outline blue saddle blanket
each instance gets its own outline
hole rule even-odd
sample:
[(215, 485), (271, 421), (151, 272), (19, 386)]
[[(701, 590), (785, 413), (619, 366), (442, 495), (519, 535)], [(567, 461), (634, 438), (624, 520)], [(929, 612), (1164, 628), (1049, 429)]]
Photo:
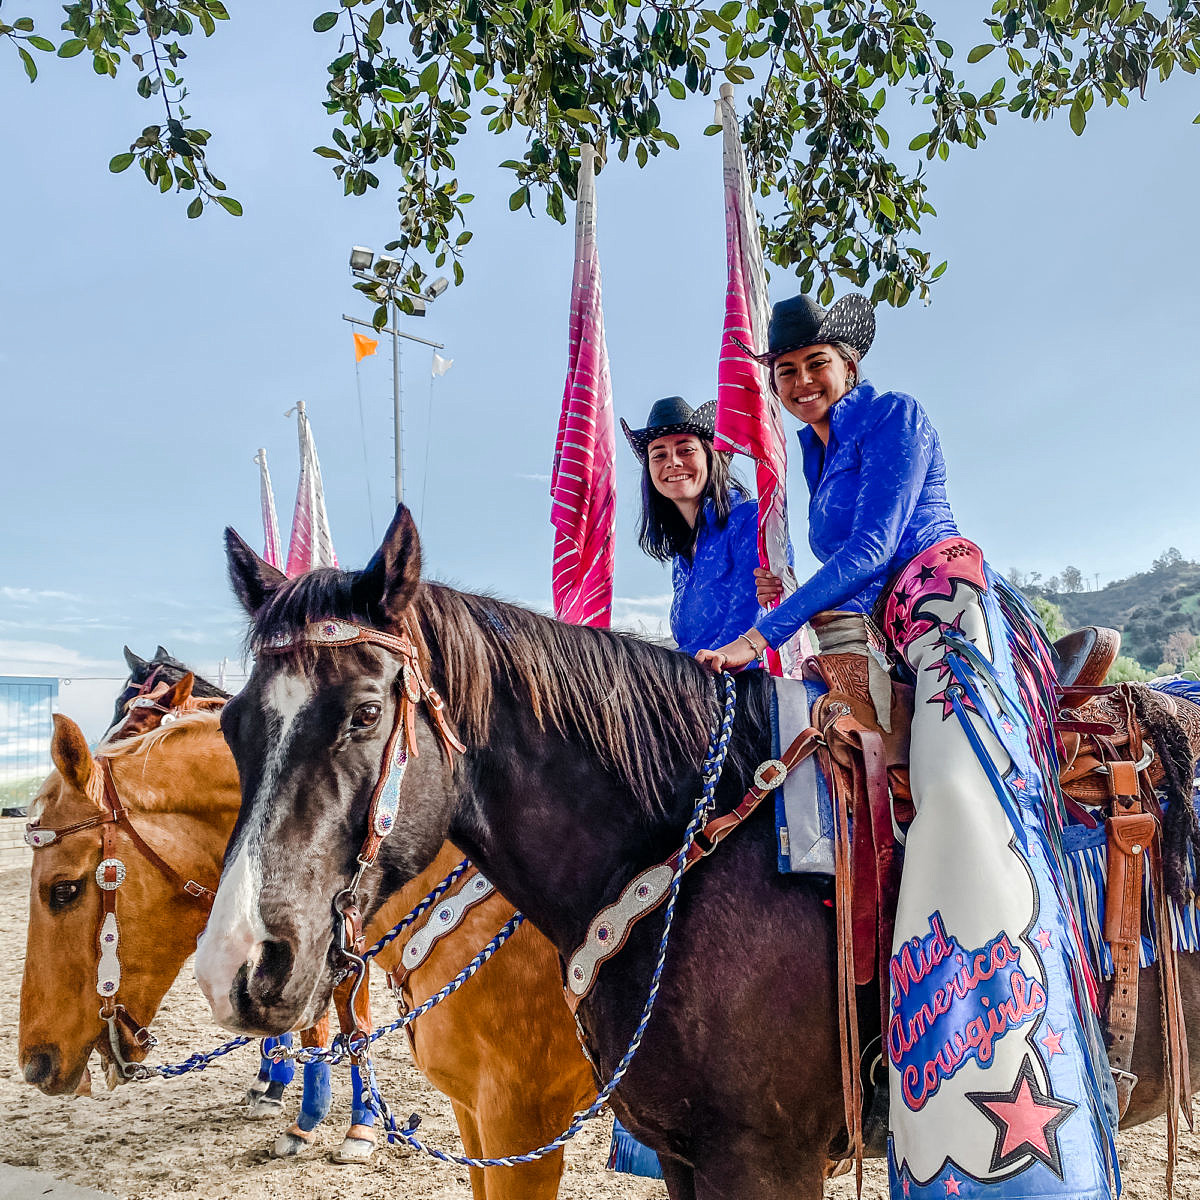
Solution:
[[(784, 783), (775, 793), (778, 870), (784, 874), (816, 874), (832, 876), (835, 872), (833, 809), (828, 784), (814, 756), (809, 756), (789, 772)], [(819, 682), (776, 678), (771, 703), (772, 754), (778, 759), (799, 733), (811, 724), (810, 715), (813, 703), (827, 691), (825, 685)]]

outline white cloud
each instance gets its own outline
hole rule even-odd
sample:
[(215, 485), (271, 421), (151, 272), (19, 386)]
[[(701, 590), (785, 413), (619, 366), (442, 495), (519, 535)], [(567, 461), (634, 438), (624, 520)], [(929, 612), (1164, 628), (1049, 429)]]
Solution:
[(47, 675), (65, 677), (85, 672), (94, 674), (101, 671), (112, 677), (123, 679), (129, 674), (122, 661), (92, 657), (56, 643), (35, 641), (0, 640), (0, 674), (25, 675)]
[(55, 590), (43, 590), (23, 587), (2, 586), (0, 590), (0, 598), (16, 603), (25, 604), (32, 604), (55, 600), (82, 603), (85, 598), (77, 594)]
[(515, 478), (541, 483), (549, 483), (551, 479), (550, 475), (541, 474), (516, 473)]
[(669, 614), (672, 598), (671, 594), (640, 597), (614, 597), (612, 611), (612, 628), (630, 631), (653, 640), (661, 640), (670, 638)]

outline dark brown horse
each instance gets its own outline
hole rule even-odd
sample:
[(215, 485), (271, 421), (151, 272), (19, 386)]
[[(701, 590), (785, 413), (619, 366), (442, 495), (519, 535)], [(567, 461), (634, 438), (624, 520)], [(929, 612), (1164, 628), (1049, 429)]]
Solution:
[[(214, 912), (197, 957), (197, 975), (218, 1019), (232, 1028), (267, 1033), (303, 1024), (328, 998), (339, 959), (332, 942), (331, 902), (353, 877), (371, 801), (409, 674), (398, 655), (371, 643), (329, 647), (296, 642), (312, 623), (331, 618), (408, 635), (432, 684), (441, 692), (466, 753), (449, 766), (426, 707), (414, 710), (418, 757), (410, 762), (392, 832), (360, 889), (367, 912), (426, 865), (446, 836), (460, 846), (566, 957), (582, 942), (589, 921), (640, 871), (677, 850), (699, 788), (698, 772), (719, 708), (713, 676), (685, 656), (607, 631), (564, 625), (496, 600), (421, 582), (417, 530), (403, 507), (364, 572), (321, 571), (287, 581), (231, 533), (228, 540), (232, 584), (252, 619), (251, 642), (260, 652), (246, 689), (224, 710), (223, 727), (240, 769), (243, 797)], [(685, 881), (659, 999), (639, 1054), (612, 1100), (620, 1119), (659, 1153), (673, 1199), (819, 1198), (826, 1164), (846, 1147), (836, 1018), (833, 915), (821, 880), (778, 875), (771, 817), (760, 811)], [(589, 1048), (606, 1077), (625, 1050), (646, 996), (663, 922), (658, 914), (636, 925), (622, 952), (608, 962), (578, 1013)], [(718, 792), (718, 811), (740, 800), (755, 765), (770, 757), (768, 680), (756, 674), (740, 677), (731, 754)], [(1143, 971), (1143, 1026), (1133, 1069), (1142, 1075), (1128, 1124), (1163, 1111), (1155, 974)], [(1193, 955), (1180, 960), (1194, 1063), (1200, 1066), (1200, 975)], [(298, 860), (310, 865), (301, 878), (284, 865)]]

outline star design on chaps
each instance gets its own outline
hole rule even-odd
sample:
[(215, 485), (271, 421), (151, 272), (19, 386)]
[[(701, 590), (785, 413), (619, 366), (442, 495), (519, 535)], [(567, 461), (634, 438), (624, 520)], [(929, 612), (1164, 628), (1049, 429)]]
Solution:
[(906, 1174), (902, 1181), (902, 1187), (903, 1195), (907, 1198), (910, 1194), (910, 1181)]
[(1046, 1027), (1046, 1035), (1040, 1040), (1040, 1044), (1046, 1047), (1048, 1060), (1057, 1054), (1063, 1054), (1067, 1053), (1062, 1049), (1061, 1043), (1063, 1035), (1062, 1031), (1055, 1032), (1048, 1024)]
[(1006, 734), (1013, 734), (1014, 728), (1012, 724), (1007, 718), (1002, 721), (1002, 728)]
[(960, 1196), (960, 1186), (962, 1181), (956, 1178), (952, 1172), (944, 1182), (945, 1192), (946, 1196)]
[(928, 565), (920, 567), (918, 574), (918, 581), (919, 585), (924, 586), (934, 579), (937, 573), (937, 569)]
[(1053, 938), (1051, 933), (1047, 930), (1042, 928), (1034, 935), (1034, 939), (1038, 944), (1042, 951), (1048, 951), (1052, 944)]
[(1056, 1132), (1078, 1107), (1073, 1103), (1060, 1100), (1039, 1088), (1030, 1057), (1025, 1055), (1012, 1089), (1001, 1093), (966, 1093), (966, 1098), (979, 1109), (995, 1128), (996, 1134), (990, 1165), (991, 1171), (1002, 1171), (1030, 1156), (1045, 1164), (1060, 1180), (1064, 1178)]
[(937, 682), (951, 674), (951, 667), (949, 663), (947, 655), (943, 655), (939, 660), (924, 668), (927, 671), (937, 671)]
[[(928, 702), (932, 704), (941, 702), (943, 706), (943, 720), (948, 719), (954, 712), (954, 703), (949, 694), (950, 687), (931, 696)], [(959, 702), (965, 711), (974, 712), (978, 711), (970, 696), (959, 689), (956, 693)]]
[(965, 609), (960, 611), (958, 615), (952, 623), (942, 625), (946, 633), (953, 633), (964, 638), (963, 640), (974, 641), (967, 638), (962, 628), (962, 623), (965, 617)]
[(1011, 781), (1013, 788), (1019, 792), (1024, 792), (1027, 787), (1027, 781), (1022, 775), (1014, 775)]

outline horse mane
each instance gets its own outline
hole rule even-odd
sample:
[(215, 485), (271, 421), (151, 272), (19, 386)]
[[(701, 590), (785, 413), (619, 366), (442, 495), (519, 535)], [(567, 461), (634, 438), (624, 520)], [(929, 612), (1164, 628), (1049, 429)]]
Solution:
[[(442, 696), (460, 737), (470, 745), (487, 745), (496, 691), (505, 687), (527, 705), (542, 728), (579, 742), (628, 788), (648, 816), (660, 816), (676, 788), (682, 764), (700, 769), (712, 727), (720, 712), (714, 676), (689, 657), (625, 633), (561, 622), (491, 596), (465, 593), (439, 583), (421, 582), (409, 610), (408, 631)], [(327, 568), (304, 573), (280, 586), (254, 618), (247, 639), (251, 646), (276, 636), (294, 634), (309, 623), (330, 618), (385, 628), (385, 618), (376, 605), (355, 594), (360, 573)], [(295, 659), (311, 662), (312, 647), (296, 647)]]
[(183, 715), (140, 734), (112, 742), (101, 743), (96, 750), (97, 755), (113, 759), (149, 752), (161, 742), (177, 734), (195, 729), (199, 726), (212, 727), (219, 726), (220, 715), (218, 711), (207, 711), (201, 710)]

